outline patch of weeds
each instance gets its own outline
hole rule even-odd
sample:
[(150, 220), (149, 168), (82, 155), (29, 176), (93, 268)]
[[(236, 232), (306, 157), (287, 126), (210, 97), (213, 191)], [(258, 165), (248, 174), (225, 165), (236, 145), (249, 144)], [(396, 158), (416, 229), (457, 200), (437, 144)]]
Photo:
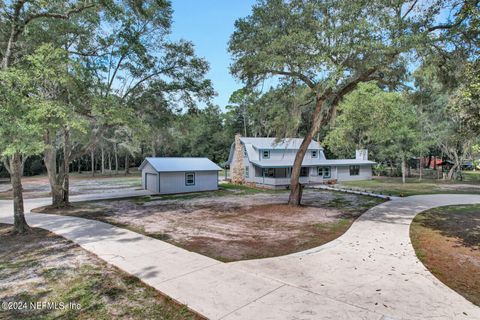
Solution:
[(350, 225), (351, 221), (351, 219), (345, 218), (340, 218), (338, 221), (325, 223), (318, 223), (314, 225), (317, 229), (320, 229), (325, 231), (329, 231), (333, 233), (343, 230)]
[(171, 238), (171, 236), (165, 233), (159, 232), (145, 232), (146, 235), (159, 240), (166, 241), (170, 240)]
[(343, 209), (343, 208), (350, 207), (352, 204), (352, 202), (344, 197), (336, 197), (336, 198), (332, 200), (327, 203), (327, 207)]

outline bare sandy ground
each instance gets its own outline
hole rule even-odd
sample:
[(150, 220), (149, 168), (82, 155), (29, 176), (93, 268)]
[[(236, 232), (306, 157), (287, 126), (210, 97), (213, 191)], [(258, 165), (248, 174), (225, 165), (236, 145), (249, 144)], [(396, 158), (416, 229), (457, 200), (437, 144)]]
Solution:
[(327, 191), (308, 190), (304, 192), (303, 206), (294, 208), (287, 205), (288, 192), (265, 193), (261, 192), (254, 194), (218, 196), (214, 193), (209, 196), (187, 199), (183, 198), (166, 200), (141, 201), (137, 198), (80, 203), (69, 209), (48, 209), (44, 212), (71, 215), (100, 220), (124, 227), (167, 241), (184, 248), (224, 261), (232, 261), (264, 257), (283, 255), (311, 248), (333, 240), (347, 230), (355, 218), (374, 205), (378, 204), (381, 200), (369, 197)]

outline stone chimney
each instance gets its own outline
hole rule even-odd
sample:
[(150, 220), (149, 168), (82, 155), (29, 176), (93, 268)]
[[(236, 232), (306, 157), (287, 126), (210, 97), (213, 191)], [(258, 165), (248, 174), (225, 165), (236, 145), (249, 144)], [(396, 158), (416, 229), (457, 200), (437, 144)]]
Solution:
[(240, 141), (241, 135), (236, 133), (235, 137), (234, 160), (231, 166), (231, 179), (232, 183), (239, 184), (245, 184), (245, 176), (244, 153), (244, 147)]
[(356, 155), (355, 159), (364, 161), (368, 160), (368, 150), (366, 149), (357, 149), (356, 151)]

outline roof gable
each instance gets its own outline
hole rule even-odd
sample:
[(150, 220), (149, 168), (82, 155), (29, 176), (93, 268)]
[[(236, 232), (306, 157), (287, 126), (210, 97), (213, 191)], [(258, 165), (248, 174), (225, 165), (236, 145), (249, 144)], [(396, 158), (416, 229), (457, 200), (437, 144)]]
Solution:
[(191, 171), (218, 171), (223, 170), (208, 158), (177, 157), (147, 157), (142, 163), (138, 170), (142, 170), (148, 162), (157, 172), (168, 172)]

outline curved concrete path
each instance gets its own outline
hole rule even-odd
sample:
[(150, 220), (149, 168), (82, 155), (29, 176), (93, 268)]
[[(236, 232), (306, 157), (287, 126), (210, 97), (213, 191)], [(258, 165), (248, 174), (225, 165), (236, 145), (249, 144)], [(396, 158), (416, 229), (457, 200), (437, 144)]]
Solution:
[[(446, 205), (480, 203), (480, 195), (427, 195), (397, 199), (374, 207), (361, 216), (343, 236), (323, 246), (287, 256), (225, 264), (204, 256), (181, 249), (170, 244), (100, 222), (78, 218), (39, 214), (28, 214), (27, 219), (31, 225), (49, 230), (76, 242), (108, 262), (140, 278), (146, 283), (211, 319), (430, 319), (480, 319), (480, 309), (437, 280), (416, 257), (409, 239), (409, 226), (415, 214), (433, 207)], [(11, 201), (0, 201), (0, 223), (11, 223)], [(49, 203), (49, 199), (26, 200), (26, 210)], [(75, 201), (111, 198), (109, 194), (71, 197)], [(123, 197), (127, 194), (115, 194), (115, 197)], [(144, 194), (140, 192), (128, 196)]]

